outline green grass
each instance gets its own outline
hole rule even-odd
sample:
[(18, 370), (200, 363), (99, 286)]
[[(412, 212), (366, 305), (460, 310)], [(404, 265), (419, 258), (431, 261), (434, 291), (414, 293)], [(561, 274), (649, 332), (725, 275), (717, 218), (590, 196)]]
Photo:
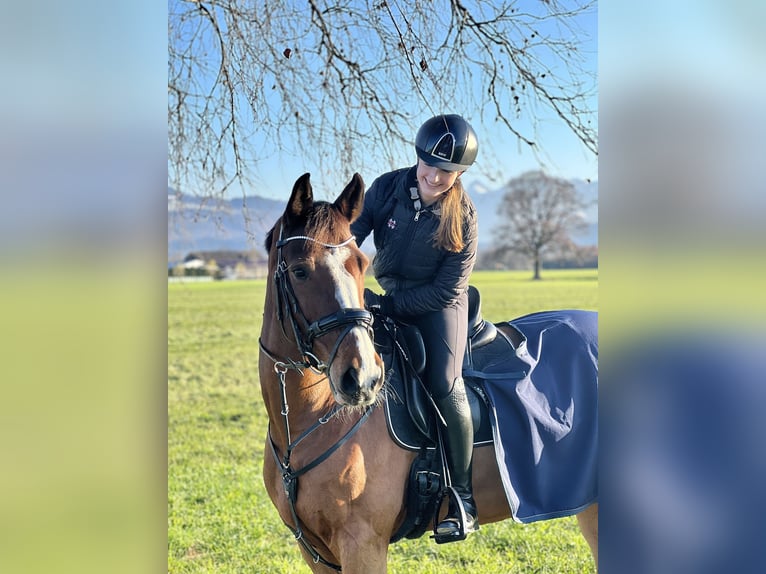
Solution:
[[(281, 522), (266, 493), (261, 475), (267, 421), (258, 383), (258, 342), (266, 283), (262, 281), (168, 284), (168, 573), (309, 573), (289, 531)], [(406, 540), (390, 546), (389, 571), (393, 574), (441, 574), (449, 572), (580, 574), (594, 572), (590, 554), (573, 518), (519, 525), (510, 521), (484, 526), (465, 542), (438, 546), (426, 536), (416, 540)], [(482, 309), (486, 319), (501, 321), (542, 309), (565, 308), (597, 309), (597, 270), (557, 271), (543, 271), (543, 281), (532, 281), (530, 272), (476, 272), (471, 279), (483, 295)]]

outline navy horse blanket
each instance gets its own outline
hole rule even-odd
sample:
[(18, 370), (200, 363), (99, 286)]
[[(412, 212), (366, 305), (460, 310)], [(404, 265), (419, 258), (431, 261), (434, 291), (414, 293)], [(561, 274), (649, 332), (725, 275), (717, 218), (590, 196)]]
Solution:
[[(464, 377), (478, 379), (488, 396), (490, 419), (498, 465), (514, 521), (526, 523), (576, 514), (597, 500), (598, 362), (597, 312), (577, 310), (556, 310), (530, 314), (505, 323), (521, 333), (522, 341), (499, 361), (466, 371)], [(517, 373), (514, 379), (508, 380), (511, 372)]]
[[(577, 310), (556, 310), (533, 313), (504, 323), (489, 324), (481, 320), (478, 303), (474, 319), (476, 328), (470, 339), (463, 366), (463, 375), (474, 421), (474, 448), (493, 446), (502, 482), (513, 520), (526, 523), (574, 515), (597, 501), (598, 405), (598, 359), (597, 312)], [(385, 319), (378, 327), (376, 343), (390, 371), (385, 402), (388, 429), (393, 441), (403, 448), (421, 453), (412, 465), (408, 491), (408, 518), (392, 540), (422, 535), (439, 499), (440, 468), (434, 454), (436, 440), (433, 411), (428, 409), (422, 382), (412, 371), (420, 373), (426, 361), (421, 338), (407, 339), (414, 333), (406, 327), (397, 330), (395, 321)]]

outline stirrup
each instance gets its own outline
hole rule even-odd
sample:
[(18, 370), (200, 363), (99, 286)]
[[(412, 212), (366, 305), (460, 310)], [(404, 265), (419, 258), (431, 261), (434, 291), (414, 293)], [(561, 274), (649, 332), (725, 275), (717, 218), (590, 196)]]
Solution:
[[(437, 514), (434, 518), (434, 533), (431, 537), (438, 544), (460, 541), (466, 539), (467, 535), (479, 529), (478, 521), (478, 517), (471, 515), (471, 520), (469, 525), (469, 515), (466, 513), (464, 504), (462, 499), (458, 494), (454, 487), (448, 486), (445, 495), (451, 498), (451, 502), (455, 501), (458, 512), (458, 516), (447, 516), (442, 521), (437, 523), (438, 515), (438, 506), (437, 509)], [(454, 524), (456, 528), (447, 532), (438, 532), (439, 526), (448, 523)]]

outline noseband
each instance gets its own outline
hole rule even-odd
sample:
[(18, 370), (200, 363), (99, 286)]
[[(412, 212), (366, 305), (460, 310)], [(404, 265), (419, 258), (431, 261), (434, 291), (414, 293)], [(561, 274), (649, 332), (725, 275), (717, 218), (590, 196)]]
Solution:
[[(301, 367), (308, 367), (319, 373), (326, 373), (335, 357), (343, 339), (354, 327), (361, 326), (371, 335), (373, 319), (372, 314), (363, 308), (342, 308), (311, 323), (306, 319), (289, 279), (288, 266), (283, 257), (282, 248), (291, 241), (310, 241), (332, 250), (347, 245), (355, 240), (354, 235), (339, 244), (328, 244), (308, 236), (301, 235), (282, 238), (284, 226), (280, 225), (280, 234), (277, 243), (277, 263), (274, 275), (277, 298), (277, 318), (283, 332), (287, 336), (284, 324), (285, 317), (289, 320), (297, 347), (301, 355), (301, 362), (294, 365)], [(313, 351), (313, 344), (316, 339), (332, 331), (344, 327), (346, 327), (335, 343), (326, 363), (320, 360)]]

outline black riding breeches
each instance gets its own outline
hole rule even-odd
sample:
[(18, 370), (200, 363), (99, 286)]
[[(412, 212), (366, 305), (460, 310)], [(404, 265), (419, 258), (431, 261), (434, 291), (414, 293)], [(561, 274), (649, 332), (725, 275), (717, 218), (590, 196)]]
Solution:
[(468, 314), (468, 299), (466, 291), (458, 299), (454, 305), (447, 308), (431, 312), (415, 317), (412, 321), (420, 329), (424, 341), (427, 359), (426, 363), (425, 382), (429, 387), (434, 398), (438, 399), (446, 397), (452, 390), (455, 379), (462, 376), (462, 367), (467, 344)]

